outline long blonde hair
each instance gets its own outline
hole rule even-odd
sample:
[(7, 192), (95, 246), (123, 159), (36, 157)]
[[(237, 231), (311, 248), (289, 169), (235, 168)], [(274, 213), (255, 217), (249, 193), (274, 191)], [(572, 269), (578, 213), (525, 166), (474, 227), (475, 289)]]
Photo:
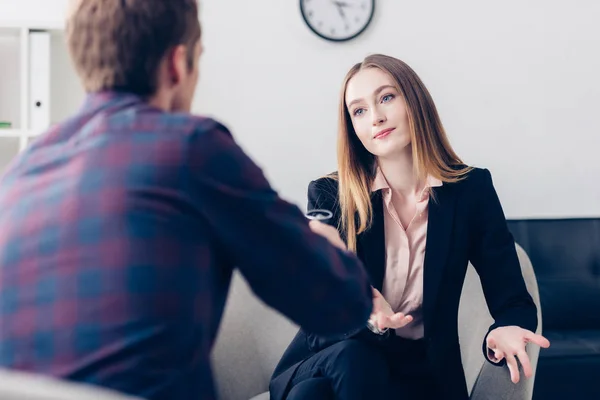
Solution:
[(397, 89), (406, 104), (415, 174), (421, 179), (431, 176), (447, 183), (460, 181), (472, 169), (464, 164), (451, 147), (431, 96), (423, 83), (414, 71), (404, 62), (389, 56), (376, 54), (366, 57), (362, 62), (353, 66), (346, 76), (342, 87), (339, 105), (339, 124), (337, 149), (338, 171), (333, 177), (339, 181), (339, 200), (341, 211), (340, 228), (350, 250), (356, 251), (357, 236), (368, 229), (372, 221), (371, 189), (375, 176), (375, 158), (361, 143), (353, 128), (352, 121), (345, 102), (346, 91), (349, 80), (362, 70), (369, 68), (377, 68), (393, 77)]

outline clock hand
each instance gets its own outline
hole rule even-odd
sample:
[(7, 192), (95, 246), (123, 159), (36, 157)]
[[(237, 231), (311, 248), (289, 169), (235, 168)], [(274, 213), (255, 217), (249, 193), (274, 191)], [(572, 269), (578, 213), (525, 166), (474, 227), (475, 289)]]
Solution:
[(345, 7), (351, 7), (354, 5), (343, 1), (335, 1), (335, 2), (338, 6)]
[(346, 20), (346, 15), (343, 8), (345, 7), (343, 6), (347, 6), (347, 4), (339, 1), (332, 0), (332, 1), (336, 7), (337, 7), (341, 17), (345, 20)]

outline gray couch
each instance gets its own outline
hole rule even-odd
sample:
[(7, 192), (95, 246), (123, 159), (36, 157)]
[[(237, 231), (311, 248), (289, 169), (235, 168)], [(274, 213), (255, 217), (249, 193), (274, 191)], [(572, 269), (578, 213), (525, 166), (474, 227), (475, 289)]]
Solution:
[(64, 381), (49, 377), (25, 372), (8, 370), (0, 368), (0, 400), (144, 400), (140, 398), (125, 395), (96, 386)]
[[(214, 375), (220, 399), (227, 400), (268, 400), (268, 386), (270, 377), (279, 359), (297, 331), (297, 327), (278, 313), (267, 307), (255, 297), (241, 276), (236, 273), (233, 282), (219, 336), (212, 356)], [(459, 334), (461, 350), (467, 385), (474, 400), (497, 399), (531, 400), (534, 380), (522, 379), (516, 386), (511, 382), (508, 369), (495, 367), (484, 360), (481, 348), (482, 341), (492, 320), (488, 312), (478, 276), (473, 268), (469, 266), (461, 300), (459, 314)], [(538, 308), (539, 327), (537, 333), (541, 332), (541, 314), (537, 282), (529, 258), (522, 248), (517, 245), (517, 250), (526, 284)], [(531, 346), (528, 351), (534, 370), (537, 364), (539, 348)]]
[(537, 377), (533, 395), (533, 400), (562, 399), (575, 398), (579, 400), (600, 400), (600, 328), (600, 218), (570, 218), (568, 219), (529, 219), (508, 221), (509, 229), (528, 254), (534, 265), (540, 293), (540, 301), (543, 308), (544, 334), (552, 344), (550, 348), (541, 350), (538, 362)]

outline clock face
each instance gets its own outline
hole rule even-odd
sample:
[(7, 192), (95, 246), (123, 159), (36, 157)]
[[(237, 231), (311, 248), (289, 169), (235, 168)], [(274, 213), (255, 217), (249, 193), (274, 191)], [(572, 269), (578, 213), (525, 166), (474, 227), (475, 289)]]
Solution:
[(371, 21), (374, 13), (375, 0), (300, 0), (300, 6), (302, 15), (306, 23), (314, 33), (325, 39), (333, 41), (344, 41), (349, 40), (357, 36), (365, 30)]

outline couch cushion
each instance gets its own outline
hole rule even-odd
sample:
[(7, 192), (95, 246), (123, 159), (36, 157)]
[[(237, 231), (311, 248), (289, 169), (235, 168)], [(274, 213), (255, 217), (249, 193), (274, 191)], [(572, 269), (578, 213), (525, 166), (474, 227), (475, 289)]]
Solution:
[(600, 330), (600, 258), (600, 218), (591, 219), (517, 220), (509, 221), (509, 228), (516, 240), (527, 252), (534, 267), (538, 282), (544, 321), (544, 330)]
[[(597, 350), (599, 342), (597, 338), (587, 339), (558, 340), (550, 338), (551, 348), (541, 350), (537, 368), (533, 400), (562, 399), (600, 399), (600, 386), (598, 382), (600, 367), (600, 355)], [(595, 349), (594, 354), (588, 351)]]
[(585, 331), (545, 331), (544, 336), (551, 342), (551, 346), (547, 349), (542, 349), (540, 353), (540, 357), (564, 357), (593, 356), (598, 357), (600, 363), (600, 330), (589, 330)]
[(270, 400), (269, 393), (270, 392), (267, 392), (263, 393), (254, 397), (251, 399), (249, 400)]

